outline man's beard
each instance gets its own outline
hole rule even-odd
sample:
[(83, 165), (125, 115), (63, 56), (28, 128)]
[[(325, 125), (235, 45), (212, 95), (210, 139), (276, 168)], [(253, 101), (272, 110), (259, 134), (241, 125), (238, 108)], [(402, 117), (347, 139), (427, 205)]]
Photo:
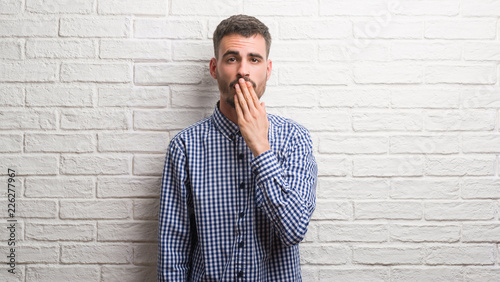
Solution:
[[(242, 77), (239, 77), (227, 85), (223, 82), (218, 80), (218, 82), (219, 90), (223, 93), (224, 93), (226, 103), (230, 105), (233, 108), (235, 108), (234, 95), (236, 95), (235, 85), (239, 83), (239, 79)], [(243, 77), (246, 81), (250, 81), (257, 95), (259, 94), (256, 85), (256, 83), (249, 78), (247, 77)], [(265, 81), (264, 83), (264, 91), (265, 89)]]

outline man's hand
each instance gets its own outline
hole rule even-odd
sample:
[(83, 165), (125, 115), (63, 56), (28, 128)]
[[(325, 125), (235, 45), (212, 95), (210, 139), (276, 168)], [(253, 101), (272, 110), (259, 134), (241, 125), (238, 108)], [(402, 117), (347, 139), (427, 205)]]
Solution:
[(264, 103), (260, 103), (251, 82), (246, 82), (243, 78), (239, 78), (239, 83), (235, 85), (236, 92), (235, 99), (235, 105), (240, 131), (247, 145), (253, 153), (255, 157), (271, 149), (270, 148), (268, 137), (269, 121), (268, 121)]

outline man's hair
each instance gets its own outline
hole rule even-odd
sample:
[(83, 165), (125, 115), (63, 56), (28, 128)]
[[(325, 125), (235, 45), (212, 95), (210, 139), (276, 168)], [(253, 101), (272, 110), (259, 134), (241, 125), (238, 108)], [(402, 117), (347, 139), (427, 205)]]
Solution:
[(214, 32), (213, 39), (215, 57), (218, 58), (218, 52), (220, 44), (224, 36), (235, 34), (237, 34), (248, 38), (249, 37), (259, 34), (265, 39), (266, 45), (266, 59), (269, 55), (271, 44), (271, 36), (269, 32), (268, 27), (256, 18), (251, 16), (245, 15), (234, 15), (224, 20), (219, 24)]

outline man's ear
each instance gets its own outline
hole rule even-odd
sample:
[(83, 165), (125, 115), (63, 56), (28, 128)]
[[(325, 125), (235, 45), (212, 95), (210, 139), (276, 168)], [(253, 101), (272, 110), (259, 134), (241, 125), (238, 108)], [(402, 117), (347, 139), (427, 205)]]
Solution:
[(267, 76), (266, 80), (269, 80), (271, 76), (272, 66), (272, 62), (269, 58), (267, 64)]
[(217, 79), (217, 70), (216, 72), (217, 64), (217, 60), (214, 58), (213, 57), (210, 61), (209, 67), (211, 76), (215, 79)]

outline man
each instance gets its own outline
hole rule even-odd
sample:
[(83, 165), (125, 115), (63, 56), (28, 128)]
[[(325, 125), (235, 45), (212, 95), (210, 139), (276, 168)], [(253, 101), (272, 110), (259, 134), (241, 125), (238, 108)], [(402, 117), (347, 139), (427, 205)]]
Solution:
[(268, 58), (271, 40), (268, 28), (254, 17), (239, 15), (228, 18), (221, 22), (214, 33), (214, 47), (215, 57), (210, 60), (210, 74), (217, 80), (220, 93), (220, 100), (215, 108), (213, 115), (183, 130), (172, 139), (167, 152), (162, 182), (159, 231), (158, 272), (158, 281), (300, 281), (301, 277), (298, 244), (303, 238), (315, 206), (315, 194), (317, 167), (314, 159), (311, 139), (306, 129), (290, 120), (266, 113), (264, 103), (259, 102), (271, 73), (273, 63)]

